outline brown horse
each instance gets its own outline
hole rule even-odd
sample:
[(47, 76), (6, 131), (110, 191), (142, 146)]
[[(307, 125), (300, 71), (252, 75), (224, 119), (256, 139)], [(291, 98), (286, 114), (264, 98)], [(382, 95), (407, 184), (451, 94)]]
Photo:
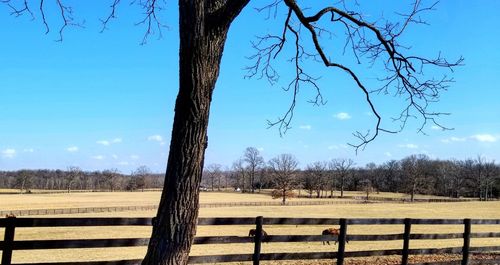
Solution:
[[(254, 237), (257, 233), (257, 230), (255, 229), (250, 229), (249, 232), (248, 236)], [(262, 238), (264, 238), (268, 236), (267, 231), (266, 233), (263, 229), (262, 232)]]
[[(340, 229), (334, 228), (329, 228), (322, 231), (322, 235), (329, 235), (334, 237), (335, 243), (335, 245), (338, 241), (338, 237), (340, 233)], [(329, 245), (330, 245), (329, 241), (322, 241), (323, 244), (324, 246), (325, 242)], [(346, 238), (346, 243), (350, 243), (349, 242)]]

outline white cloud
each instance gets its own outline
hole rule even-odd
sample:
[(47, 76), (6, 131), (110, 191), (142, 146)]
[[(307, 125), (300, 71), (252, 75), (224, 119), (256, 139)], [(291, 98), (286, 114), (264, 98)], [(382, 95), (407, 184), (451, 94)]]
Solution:
[(105, 156), (101, 155), (98, 155), (90, 157), (97, 160), (104, 160), (105, 158)]
[(121, 165), (125, 166), (130, 164), (128, 163), (130, 162), (125, 161), (121, 161), (116, 164)]
[(117, 158), (118, 160), (118, 156), (116, 154), (112, 154), (112, 158), (116, 160)]
[(389, 152), (385, 152), (384, 155), (388, 157), (392, 157), (392, 154)]
[(79, 148), (76, 146), (71, 146), (65, 149), (69, 152), (75, 152), (79, 151)]
[(334, 150), (335, 149), (336, 150), (340, 148), (336, 145), (332, 145), (328, 146), (329, 151), (330, 150)]
[(409, 143), (410, 144), (403, 144), (397, 145), (402, 148), (414, 149), (418, 149), (418, 145)]
[(101, 140), (96, 142), (98, 144), (100, 144), (105, 146), (109, 146), (110, 144), (110, 142), (106, 140)]
[(257, 150), (261, 152), (265, 150), (264, 149), (263, 147), (258, 147)]
[(436, 125), (432, 125), (431, 128), (433, 130), (442, 130), (444, 129)]
[(464, 142), (468, 139), (465, 137), (449, 137), (451, 138), (447, 138), (440, 141), (444, 143), (459, 142)]
[(131, 155), (130, 158), (134, 160), (138, 160), (140, 157), (137, 155)]
[(351, 116), (347, 113), (345, 112), (341, 112), (336, 114), (335, 113), (334, 117), (340, 120), (346, 120), (351, 118)]
[(9, 148), (2, 151), (2, 157), (7, 158), (12, 158), (16, 156), (16, 150), (14, 149)]
[(149, 136), (148, 139), (147, 137), (148, 141), (152, 141), (163, 142), (163, 137), (160, 135), (151, 135), (153, 136)]
[(160, 143), (160, 145), (165, 145), (166, 143), (161, 135), (152, 135), (147, 138), (148, 141), (155, 141)]
[(312, 128), (312, 126), (310, 125), (300, 125), (299, 128), (305, 130), (311, 130)]
[(32, 148), (27, 148), (23, 150), (23, 152), (32, 153), (34, 152), (34, 149)]
[(95, 143), (106, 146), (110, 146), (112, 144), (120, 143), (122, 142), (122, 138), (115, 138), (111, 140), (100, 140)]
[(471, 138), (476, 140), (480, 142), (495, 142), (499, 139), (498, 138), (490, 134), (477, 134), (472, 136), (471, 137)]

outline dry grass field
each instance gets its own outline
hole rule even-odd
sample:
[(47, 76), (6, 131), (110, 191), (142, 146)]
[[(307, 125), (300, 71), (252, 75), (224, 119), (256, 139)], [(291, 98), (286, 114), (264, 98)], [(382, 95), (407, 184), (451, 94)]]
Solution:
[[(47, 193), (17, 194), (7, 194), (15, 190), (3, 190), (4, 195), (0, 189), (0, 210), (16, 210), (39, 209), (81, 208), (90, 207), (106, 207), (129, 206), (157, 205), (160, 199), (161, 192), (157, 191), (133, 192), (82, 192), (45, 194)], [(277, 202), (280, 200), (273, 200), (267, 191), (261, 194), (247, 194), (228, 192), (201, 192), (200, 203), (217, 203), (240, 202)], [(371, 197), (402, 198), (408, 198), (407, 194), (382, 192), (370, 194)], [(323, 198), (318, 199), (314, 198), (304, 198), (290, 198), (289, 201), (301, 201), (332, 200)], [(344, 196), (365, 196), (363, 192), (346, 191)], [(415, 198), (441, 198), (443, 197), (419, 195)], [(339, 196), (340, 194), (337, 190), (333, 196)], [(304, 190), (301, 194), (307, 194)]]
[[(201, 208), (200, 217), (254, 217), (260, 215), (267, 217), (282, 217), (375, 218), (489, 218), (500, 219), (500, 201), (490, 202), (420, 203), (408, 204), (394, 203), (339, 205), (285, 206)], [(159, 198), (159, 192), (140, 192), (130, 193), (115, 192), (111, 193), (93, 193), (0, 195), (0, 209), (17, 209), (107, 206), (140, 205), (156, 203)], [(16, 240), (43, 239), (121, 238), (148, 237), (151, 229), (147, 227), (95, 227), (73, 228), (59, 227), (61, 228), (19, 228), (16, 232)], [(105, 260), (141, 258), (145, 251), (145, 247), (131, 247), (127, 248), (47, 250), (27, 251), (14, 251), (14, 262), (96, 260)], [(322, 245), (320, 241), (309, 243), (267, 243), (262, 246), (264, 252), (317, 252), (335, 251), (337, 246)], [(192, 255), (251, 253), (253, 249), (253, 244), (221, 244), (217, 245), (194, 245)], [(255, 195), (231, 193), (204, 192), (201, 197), (201, 202), (269, 201), (270, 197), (266, 195)], [(269, 226), (263, 227), (270, 235), (319, 235), (326, 226), (296, 226)], [(251, 226), (199, 226), (197, 236), (229, 235), (246, 236)], [(384, 225), (356, 226), (348, 227), (348, 234), (378, 234), (401, 233), (404, 228), (400, 225)], [(386, 241), (384, 242), (352, 242), (347, 244), (346, 251), (400, 248), (402, 241)], [(143, 212), (115, 212), (63, 215), (65, 217), (112, 217), (151, 217), (156, 213), (152, 211)], [(459, 239), (453, 240), (412, 240), (410, 248), (431, 248), (460, 246), (463, 241)], [(411, 227), (413, 233), (460, 233), (464, 229), (460, 226), (444, 225), (437, 226), (415, 225)], [(472, 246), (500, 245), (500, 238), (494, 239), (472, 239)], [(500, 232), (500, 226), (490, 225), (488, 226), (472, 226), (472, 232)]]

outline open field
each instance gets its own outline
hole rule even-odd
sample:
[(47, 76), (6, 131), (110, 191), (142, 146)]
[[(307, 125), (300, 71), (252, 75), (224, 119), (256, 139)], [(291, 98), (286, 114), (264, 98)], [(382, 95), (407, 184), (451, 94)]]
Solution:
[[(500, 201), (490, 202), (419, 203), (409, 204), (391, 203), (373, 204), (339, 205), (280, 206), (256, 207), (252, 206), (238, 207), (207, 208), (200, 209), (200, 217), (254, 217), (260, 215), (266, 217), (351, 218), (453, 218), (500, 219)], [(18, 207), (32, 208), (37, 207), (47, 208), (54, 207), (85, 207), (91, 205), (105, 206), (153, 204), (159, 199), (159, 192), (142, 192), (128, 193), (114, 192), (112, 193), (93, 193), (22, 195), (0, 195), (0, 206), (12, 209)], [(74, 228), (60, 227), (58, 228), (19, 228), (16, 232), (16, 240), (45, 239), (117, 238), (150, 237), (150, 227), (94, 227)], [(130, 259), (141, 258), (145, 251), (145, 247), (131, 247), (126, 248), (59, 250), (14, 251), (15, 262)], [(263, 252), (317, 252), (335, 251), (337, 246), (322, 245), (319, 241), (309, 243), (269, 243), (262, 246)], [(194, 245), (192, 255), (251, 253), (253, 249), (253, 244), (221, 244), (217, 245)], [(231, 193), (202, 192), (201, 202), (267, 201), (272, 200), (269, 196)], [(319, 235), (325, 226), (265, 226), (264, 228), (270, 235)], [(210, 236), (225, 235), (246, 236), (251, 226), (199, 226), (197, 236)], [(401, 233), (404, 228), (400, 225), (385, 225), (357, 226), (353, 225), (348, 227), (348, 234), (378, 234)], [(383, 241), (381, 242), (352, 242), (346, 245), (346, 251), (399, 248), (403, 243), (399, 241)], [(115, 217), (153, 217), (155, 211), (142, 211), (140, 212), (115, 212), (61, 215), (57, 217), (96, 217), (100, 216)], [(411, 227), (413, 233), (461, 233), (463, 226), (447, 225), (433, 226), (415, 225)], [(450, 240), (412, 240), (410, 248), (420, 248), (461, 246), (462, 239)], [(493, 239), (472, 239), (471, 246), (500, 245), (500, 238)], [(472, 232), (500, 232), (500, 226), (496, 225), (472, 226)]]
[[(157, 191), (146, 191), (144, 192), (83, 192), (47, 194), (43, 193), (25, 194), (0, 194), (0, 210), (16, 210), (39, 209), (84, 208), (87, 207), (107, 207), (132, 206), (157, 205), (160, 199), (161, 192)], [(202, 192), (200, 198), (200, 203), (259, 202), (280, 202), (272, 198), (266, 190), (262, 194), (246, 194), (230, 192)], [(381, 192), (380, 194), (374, 193), (369, 196), (373, 197), (400, 198), (407, 198), (407, 194)], [(311, 201), (340, 200), (338, 199), (316, 198), (290, 198), (289, 201)], [(344, 196), (364, 196), (363, 192), (347, 191)], [(416, 198), (428, 199), (431, 198), (442, 198), (444, 197), (421, 195), (416, 196)], [(340, 196), (339, 192), (335, 191), (334, 196)], [(303, 190), (300, 194), (306, 194)]]

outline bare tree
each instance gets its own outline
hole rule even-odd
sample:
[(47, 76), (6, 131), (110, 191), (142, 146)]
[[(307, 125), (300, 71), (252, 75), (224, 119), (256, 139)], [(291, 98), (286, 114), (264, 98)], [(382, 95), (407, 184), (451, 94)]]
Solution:
[(217, 190), (220, 191), (222, 174), (222, 166), (219, 164), (211, 164), (209, 165), (208, 165), (205, 171), (208, 178), (211, 186), (211, 190), (213, 191), (215, 190), (215, 186), (217, 186)]
[(271, 170), (272, 178), (276, 192), (274, 193), (273, 197), (278, 196), (282, 197), (282, 204), (285, 204), (287, 197), (290, 197), (293, 193), (293, 189), (296, 184), (296, 178), (298, 162), (294, 156), (290, 154), (282, 154), (268, 161), (269, 169)]
[(303, 175), (302, 183), (304, 187), (309, 194), (309, 197), (312, 197), (312, 193), (316, 193), (316, 198), (319, 198), (321, 194), (320, 194), (324, 187), (327, 182), (327, 162), (318, 162), (308, 165)]
[(132, 174), (133, 176), (136, 180), (136, 187), (142, 191), (144, 191), (144, 188), (150, 184), (149, 182), (150, 182), (151, 171), (148, 166), (143, 165), (141, 166), (139, 166)]
[(109, 191), (115, 191), (120, 185), (119, 181), (120, 183), (119, 173), (118, 169), (114, 168), (110, 169), (108, 169), (103, 171), (102, 174), (105, 184), (108, 187)]
[(241, 158), (233, 162), (232, 169), (235, 175), (237, 188), (241, 188), (242, 192), (246, 192), (246, 178), (248, 174), (248, 173), (244, 165), (244, 160)]
[[(292, 51), (291, 62), (295, 70), (294, 75), (285, 88), (292, 91), (293, 98), (289, 108), (282, 117), (268, 124), (278, 126), (282, 133), (290, 127), (301, 85), (310, 86), (316, 93), (313, 104), (324, 104), (318, 77), (311, 76), (305, 69), (307, 59), (320, 62), (323, 66), (344, 72), (364, 95), (367, 104), (374, 114), (376, 124), (371, 132), (355, 132), (360, 142), (352, 145), (358, 150), (376, 138), (381, 132), (394, 133), (403, 129), (410, 117), (420, 116), (422, 121), (421, 131), (428, 122), (444, 128), (436, 119), (443, 113), (426, 110), (429, 104), (439, 100), (440, 92), (446, 89), (451, 79), (444, 75), (440, 78), (428, 78), (424, 75), (430, 67), (451, 68), (460, 64), (462, 59), (450, 62), (439, 55), (432, 59), (410, 54), (409, 45), (400, 44), (401, 36), (411, 24), (425, 24), (419, 14), (434, 9), (434, 5), (423, 7), (420, 0), (416, 0), (409, 12), (401, 15), (401, 22), (397, 23), (380, 18), (371, 19), (358, 10), (360, 5), (350, 6), (343, 1), (319, 9), (302, 7), (294, 0), (272, 0), (258, 11), (286, 10), (280, 33), (263, 36), (254, 44), (257, 53), (252, 58), (256, 64), (249, 67), (249, 76), (265, 77), (272, 83), (277, 83), (279, 75), (273, 66), (273, 59), (280, 59), (281, 52)], [(186, 264), (195, 233), (198, 214), (199, 188), (202, 174), (205, 150), (208, 144), (207, 131), (211, 101), (217, 79), (224, 46), (230, 26), (234, 20), (251, 0), (179, 0), (179, 91), (175, 105), (175, 112), (164, 187), (147, 252), (142, 264)], [(393, 94), (405, 100), (405, 105), (395, 120), (400, 122), (395, 129), (387, 129), (382, 122), (382, 117), (377, 110), (370, 92), (382, 94)], [(142, 0), (132, 2), (139, 6), (144, 15), (140, 23), (146, 26), (143, 43), (155, 32), (161, 33), (163, 24), (159, 19), (159, 12), (165, 8), (166, 1)], [(386, 75), (379, 78), (381, 84), (376, 87), (368, 87), (351, 65), (363, 64), (370, 66), (382, 65)], [(62, 1), (57, 0), (62, 25), (58, 28), (61, 41), (64, 30), (71, 26), (82, 26), (73, 14), (73, 9)], [(344, 35), (346, 42), (331, 50), (345, 50), (353, 62), (345, 62), (329, 52), (323, 42), (332, 36), (334, 27), (336, 36)], [(2, 0), (16, 17), (26, 13), (34, 17), (28, 0), (19, 3), (9, 0)], [(109, 15), (102, 19), (104, 29), (108, 27), (123, 1), (112, 0)], [(41, 0), (36, 3), (47, 33), (50, 29), (45, 16), (45, 1)]]
[(340, 158), (338, 159), (333, 159), (330, 163), (330, 167), (340, 179), (340, 186), (341, 196), (339, 197), (343, 198), (344, 196), (344, 189), (346, 185), (346, 180), (348, 177), (350, 173), (352, 167), (355, 163), (352, 159)]
[(31, 181), (31, 180), (33, 176), (31, 172), (27, 170), (20, 170), (16, 178), (16, 186), (20, 188), (20, 193), (24, 193), (22, 192), (26, 190), (26, 191), (30, 189)]
[(79, 167), (73, 166), (69, 167), (68, 166), (67, 172), (65, 178), (67, 192), (70, 193), (71, 189), (75, 182), (79, 181), (83, 174), (82, 175), (82, 171)]
[(254, 193), (255, 189), (255, 176), (258, 171), (264, 164), (264, 160), (260, 154), (259, 150), (257, 148), (253, 147), (247, 147), (245, 151), (243, 156), (244, 160), (247, 164), (249, 176), (250, 186), (251, 192)]
[(411, 202), (413, 202), (416, 194), (426, 190), (427, 187), (431, 185), (430, 181), (431, 162), (428, 157), (428, 156), (420, 154), (421, 155), (412, 155), (405, 158), (401, 161), (401, 165), (403, 173), (405, 192), (409, 193)]

